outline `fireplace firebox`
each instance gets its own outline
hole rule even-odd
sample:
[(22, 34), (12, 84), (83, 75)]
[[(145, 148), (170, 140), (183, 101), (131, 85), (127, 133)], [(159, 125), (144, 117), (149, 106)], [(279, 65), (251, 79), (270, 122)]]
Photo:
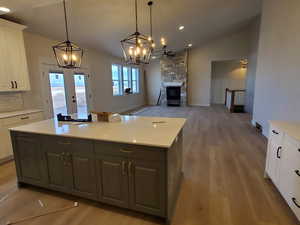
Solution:
[(166, 90), (167, 104), (169, 106), (180, 106), (181, 104), (181, 87), (179, 86), (168, 86), (167, 88), (166, 86)]

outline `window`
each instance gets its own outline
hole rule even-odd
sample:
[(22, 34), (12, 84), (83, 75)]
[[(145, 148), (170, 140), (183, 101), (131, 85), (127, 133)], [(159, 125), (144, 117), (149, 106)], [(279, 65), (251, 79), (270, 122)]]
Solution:
[(132, 93), (139, 93), (139, 68), (133, 67), (123, 66), (115, 64), (113, 64), (112, 67), (112, 75), (113, 95), (115, 96), (122, 95), (126, 92), (124, 91), (128, 88), (131, 88)]
[(131, 76), (130, 71), (130, 67), (123, 67), (123, 88), (124, 92), (126, 90), (124, 89), (131, 88), (131, 84), (130, 80), (131, 82), (130, 76), (131, 78), (130, 74)]
[(112, 78), (113, 94), (114, 96), (121, 95), (122, 95), (122, 90), (121, 73), (121, 67), (122, 66), (113, 64), (112, 67)]
[(139, 93), (139, 69), (137, 68), (132, 68), (132, 74), (131, 78), (132, 86), (132, 92), (135, 93)]

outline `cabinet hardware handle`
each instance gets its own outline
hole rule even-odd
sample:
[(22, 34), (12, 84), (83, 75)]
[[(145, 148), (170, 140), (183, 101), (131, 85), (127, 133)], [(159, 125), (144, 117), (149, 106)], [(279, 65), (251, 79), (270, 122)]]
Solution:
[(68, 153), (65, 155), (69, 158), (68, 159), (66, 163), (67, 165), (71, 166), (72, 164), (72, 155), (69, 153)]
[(281, 157), (279, 153), (282, 148), (281, 146), (279, 147), (278, 147), (277, 151), (276, 155), (277, 153), (277, 158), (279, 158), (280, 160)]
[(72, 143), (68, 142), (59, 142), (59, 144), (64, 145), (70, 145)]
[(126, 164), (126, 162), (124, 161), (122, 161), (122, 174), (125, 175), (126, 175), (126, 170), (125, 172), (126, 168), (125, 170)]
[(128, 173), (130, 177), (132, 174), (132, 170), (131, 172), (132, 168), (132, 161), (129, 161), (128, 166)]
[(295, 172), (299, 177), (300, 175), (300, 171), (299, 170), (295, 170)]
[(25, 116), (27, 117), (22, 117), (19, 119), (24, 120), (29, 119), (29, 116)]
[(293, 203), (298, 207), (296, 208), (300, 208), (300, 206), (297, 202), (296, 198), (292, 198)]
[(14, 81), (15, 85), (16, 90), (18, 87), (17, 81)]
[(14, 83), (15, 82), (11, 81), (11, 88), (14, 89)]
[(132, 151), (130, 150), (120, 149), (121, 152), (126, 153), (132, 153)]
[(279, 135), (278, 134), (280, 133), (276, 132), (278, 131), (272, 130), (273, 134)]
[(62, 161), (66, 160), (64, 158), (65, 153), (63, 153), (65, 152), (61, 153), (60, 160), (61, 158), (61, 162)]

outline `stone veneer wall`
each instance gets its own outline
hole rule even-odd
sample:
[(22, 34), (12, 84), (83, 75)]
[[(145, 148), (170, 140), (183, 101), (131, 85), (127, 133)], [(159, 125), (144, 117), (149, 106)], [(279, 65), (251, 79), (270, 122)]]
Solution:
[(183, 84), (181, 88), (181, 106), (186, 106), (187, 104), (187, 76), (188, 66), (187, 68), (188, 62), (188, 54), (187, 50), (182, 52), (178, 53), (173, 57), (168, 57), (164, 56), (160, 61), (161, 71), (161, 105), (166, 105), (166, 86), (163, 84), (166, 82), (170, 83), (174, 82), (182, 82)]

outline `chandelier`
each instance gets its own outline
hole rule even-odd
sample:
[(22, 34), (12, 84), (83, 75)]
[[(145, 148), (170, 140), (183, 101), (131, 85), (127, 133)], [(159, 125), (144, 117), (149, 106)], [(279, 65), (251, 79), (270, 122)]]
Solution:
[[(135, 33), (134, 33), (130, 35), (126, 38), (121, 41), (121, 44), (124, 56), (126, 63), (136, 65), (145, 64), (149, 64), (149, 63), (154, 46), (154, 43), (151, 36), (147, 36), (142, 34), (138, 31), (138, 23), (137, 4), (137, 0), (135, 0), (135, 26), (136, 30)], [(150, 5), (150, 9), (152, 4)]]
[(83, 55), (83, 49), (78, 46), (70, 41), (69, 38), (68, 22), (67, 20), (66, 7), (65, 0), (63, 0), (64, 14), (65, 22), (66, 38), (67, 40), (56, 45), (53, 48), (54, 53), (58, 66), (62, 68), (71, 69), (80, 68)]

